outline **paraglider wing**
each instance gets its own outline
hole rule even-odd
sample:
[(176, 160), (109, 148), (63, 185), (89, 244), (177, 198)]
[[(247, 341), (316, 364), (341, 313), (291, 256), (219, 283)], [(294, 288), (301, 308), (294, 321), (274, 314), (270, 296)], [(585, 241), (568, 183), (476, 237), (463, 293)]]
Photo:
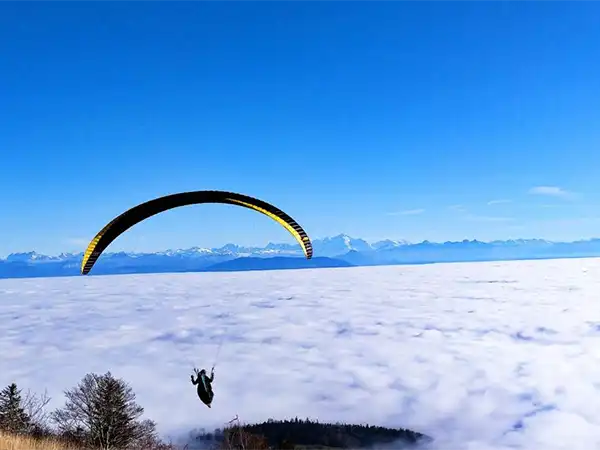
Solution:
[(299, 243), (307, 259), (311, 259), (313, 252), (310, 239), (301, 226), (287, 214), (274, 206), (261, 200), (241, 194), (223, 191), (209, 190), (205, 191), (196, 191), (173, 194), (151, 200), (131, 208), (108, 223), (92, 240), (85, 251), (80, 271), (83, 275), (88, 274), (100, 255), (117, 237), (136, 224), (156, 214), (178, 207), (196, 204), (209, 203), (221, 203), (242, 206), (259, 212), (266, 215), (286, 228)]

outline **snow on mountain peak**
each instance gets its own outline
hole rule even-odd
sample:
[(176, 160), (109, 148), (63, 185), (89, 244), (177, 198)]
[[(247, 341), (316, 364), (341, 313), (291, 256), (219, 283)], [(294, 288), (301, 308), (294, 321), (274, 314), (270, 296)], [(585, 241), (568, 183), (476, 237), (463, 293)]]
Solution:
[(7, 256), (6, 261), (15, 262), (41, 261), (49, 260), (53, 258), (33, 251), (29, 251), (31, 252), (12, 253)]
[(396, 248), (401, 246), (410, 245), (410, 242), (403, 240), (396, 240), (387, 239), (381, 240), (376, 242), (371, 245), (374, 250), (388, 250)]

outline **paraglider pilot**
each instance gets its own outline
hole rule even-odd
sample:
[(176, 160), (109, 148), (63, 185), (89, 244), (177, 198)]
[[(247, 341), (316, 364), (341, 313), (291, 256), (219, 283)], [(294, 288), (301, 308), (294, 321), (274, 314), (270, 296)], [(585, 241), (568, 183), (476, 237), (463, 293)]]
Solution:
[(201, 401), (211, 408), (211, 405), (214, 395), (211, 384), (214, 380), (214, 368), (211, 369), (211, 373), (210, 377), (208, 377), (205, 370), (203, 369), (199, 371), (194, 367), (194, 371), (197, 377), (198, 378), (194, 379), (194, 375), (191, 375), (191, 381), (193, 385), (197, 385), (197, 393)]

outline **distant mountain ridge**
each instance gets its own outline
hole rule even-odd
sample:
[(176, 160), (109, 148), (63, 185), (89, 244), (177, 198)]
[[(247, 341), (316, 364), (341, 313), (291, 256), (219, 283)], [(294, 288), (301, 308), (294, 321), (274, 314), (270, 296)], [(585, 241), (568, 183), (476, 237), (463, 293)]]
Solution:
[[(584, 257), (600, 256), (600, 238), (568, 242), (556, 242), (540, 239), (501, 240), (486, 242), (475, 240), (451, 241), (440, 243), (425, 241), (417, 243), (388, 239), (370, 243), (363, 239), (351, 237), (345, 234), (313, 240), (314, 257), (311, 262), (298, 260), (304, 257), (298, 244), (270, 243), (263, 247), (253, 247), (241, 246), (231, 243), (218, 248), (193, 247), (188, 249), (173, 249), (152, 253), (120, 252), (104, 252), (92, 270), (92, 274), (150, 273), (237, 270), (262, 270), (292, 268), (344, 267), (353, 266), (479, 261)], [(78, 275), (83, 253), (64, 253), (54, 256), (43, 255), (32, 251), (24, 253), (14, 253), (0, 260), (0, 278), (58, 276)]]

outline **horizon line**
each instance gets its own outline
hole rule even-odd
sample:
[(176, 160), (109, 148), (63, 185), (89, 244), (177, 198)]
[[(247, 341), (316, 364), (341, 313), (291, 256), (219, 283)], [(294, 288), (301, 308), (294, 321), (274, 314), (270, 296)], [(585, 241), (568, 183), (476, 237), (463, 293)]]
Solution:
[[(356, 238), (344, 233), (341, 233), (336, 235), (322, 238), (316, 238), (313, 242), (344, 236), (354, 240), (361, 240), (371, 246), (377, 243), (386, 241), (399, 242), (403, 242), (397, 246), (412, 246), (422, 244), (434, 244), (445, 245), (443, 244), (470, 243), (477, 242), (487, 244), (499, 243), (515, 241), (543, 241), (552, 244), (570, 244), (595, 240), (600, 239), (599, 237), (582, 238), (573, 240), (554, 240), (542, 238), (516, 238), (485, 240), (473, 239), (452, 240), (440, 241), (433, 241), (426, 239), (416, 242), (399, 239), (386, 238), (377, 240), (370, 241), (362, 238)], [(107, 254), (115, 254), (122, 253), (140, 255), (147, 255), (163, 253), (171, 251), (184, 251), (194, 249), (211, 250), (221, 250), (229, 246), (234, 246), (238, 248), (253, 250), (256, 249), (265, 249), (270, 245), (284, 245), (293, 248), (297, 248), (301, 251), (300, 245), (296, 243), (276, 242), (269, 241), (264, 246), (249, 246), (236, 244), (231, 242), (218, 247), (207, 247), (193, 246), (185, 248), (168, 248), (163, 250), (147, 251), (135, 251), (131, 250), (107, 251), (102, 253)], [(5, 260), (9, 257), (15, 255), (34, 254), (42, 256), (55, 257), (66, 255), (77, 256), (84, 253), (85, 249), (75, 252), (64, 251), (57, 254), (50, 254), (40, 253), (34, 250), (12, 252), (4, 256), (0, 256), (0, 260)]]

